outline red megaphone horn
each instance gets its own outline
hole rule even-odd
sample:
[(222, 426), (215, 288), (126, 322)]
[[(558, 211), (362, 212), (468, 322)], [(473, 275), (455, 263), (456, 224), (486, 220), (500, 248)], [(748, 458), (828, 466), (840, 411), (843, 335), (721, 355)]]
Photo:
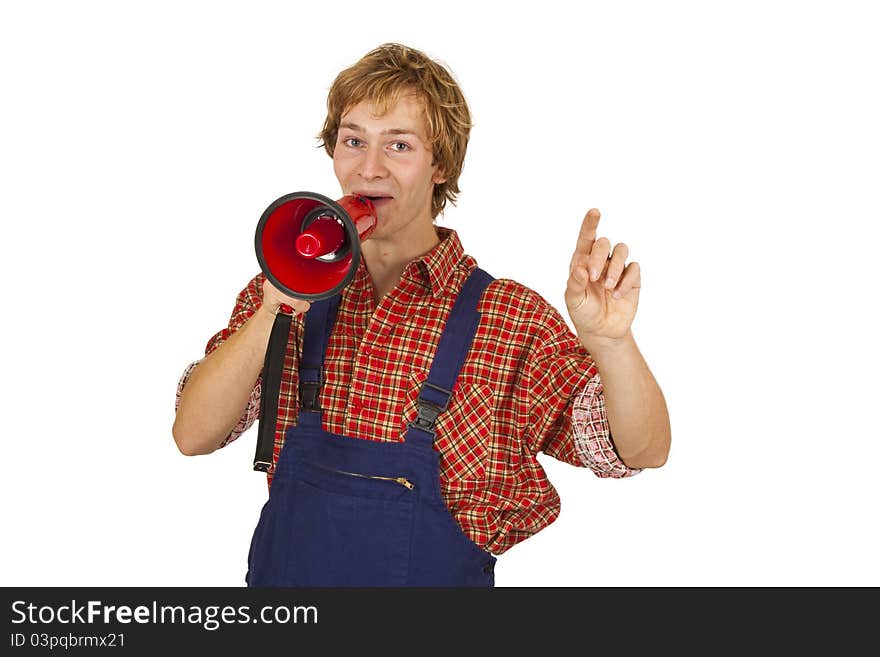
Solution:
[(263, 273), (281, 291), (287, 295), (311, 301), (332, 297), (348, 285), (355, 275), (361, 256), (360, 242), (376, 227), (377, 219), (374, 206), (368, 198), (358, 195), (347, 195), (336, 201), (312, 192), (297, 192), (280, 197), (265, 210), (258, 224), (255, 237), (256, 255)]

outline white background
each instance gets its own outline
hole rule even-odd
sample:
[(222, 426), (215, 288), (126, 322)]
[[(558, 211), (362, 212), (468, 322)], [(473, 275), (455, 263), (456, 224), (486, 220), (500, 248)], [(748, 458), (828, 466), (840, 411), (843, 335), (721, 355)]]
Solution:
[(2, 585), (243, 585), (246, 551), (266, 492), (265, 475), (251, 471), (256, 429), (213, 456), (180, 456), (171, 437), (175, 385), (185, 365), (201, 356), (208, 337), (225, 325), (239, 289), (258, 271), (252, 238), (260, 214), (273, 199), (298, 189), (337, 195), (330, 161), (314, 139), (323, 121), (326, 93), (336, 73), (382, 42), (400, 40), (448, 64), (468, 96), (475, 121), (458, 202), (439, 222), (458, 230), (468, 252), (491, 274), (525, 282), (561, 310), (568, 262), (584, 211), (602, 209), (601, 235), (627, 243), (644, 276), (634, 334), (669, 403), (674, 443), (667, 466), (627, 480), (608, 480), (541, 456), (564, 504), (557, 522), (499, 558), (497, 585), (879, 585), (877, 377), (875, 242), (880, 214), (879, 25), (866, 2), (587, 2), (385, 2), (376, 3), (4, 2), (0, 11), (0, 209), (4, 316), (2, 324)]

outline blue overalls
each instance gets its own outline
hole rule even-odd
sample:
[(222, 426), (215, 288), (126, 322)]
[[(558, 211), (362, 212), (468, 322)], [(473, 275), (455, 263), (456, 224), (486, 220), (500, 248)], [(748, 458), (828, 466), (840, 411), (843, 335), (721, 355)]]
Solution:
[(330, 433), (322, 429), (322, 414), (317, 402), (325, 351), (335, 319), (340, 296), (313, 303), (304, 318), (303, 359), (299, 370), (302, 401), (297, 425), (287, 431), (267, 500), (251, 541), (246, 580), (248, 586), (494, 586), (494, 556), (478, 547), (460, 528), (440, 495), (439, 454), (433, 447), (435, 418), (447, 407), (456, 378), (470, 348), (479, 320), (477, 303), (483, 290), (494, 279), (482, 270), (476, 269), (465, 283), (449, 315), (428, 376), (418, 397), (418, 417), (409, 423), (404, 442), (379, 442)]

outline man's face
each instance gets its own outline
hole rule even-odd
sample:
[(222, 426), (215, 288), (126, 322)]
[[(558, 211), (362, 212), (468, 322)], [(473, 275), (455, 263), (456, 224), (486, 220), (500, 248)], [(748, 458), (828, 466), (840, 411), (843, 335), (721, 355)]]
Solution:
[(426, 142), (426, 127), (422, 102), (412, 94), (403, 97), (382, 116), (375, 116), (371, 111), (375, 109), (368, 100), (355, 105), (342, 116), (333, 158), (335, 174), (345, 194), (361, 194), (372, 199), (377, 210), (378, 222), (371, 236), (398, 241), (421, 238), (428, 230), (432, 230), (431, 202), (434, 183), (443, 183), (436, 166), (432, 166), (432, 153)]

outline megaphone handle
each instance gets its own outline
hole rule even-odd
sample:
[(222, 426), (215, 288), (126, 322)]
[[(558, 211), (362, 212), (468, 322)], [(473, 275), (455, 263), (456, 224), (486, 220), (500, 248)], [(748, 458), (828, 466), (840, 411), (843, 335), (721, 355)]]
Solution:
[(258, 436), (253, 466), (254, 470), (265, 472), (272, 466), (280, 387), (292, 319), (292, 315), (279, 312), (275, 318), (265, 356), (263, 371)]

